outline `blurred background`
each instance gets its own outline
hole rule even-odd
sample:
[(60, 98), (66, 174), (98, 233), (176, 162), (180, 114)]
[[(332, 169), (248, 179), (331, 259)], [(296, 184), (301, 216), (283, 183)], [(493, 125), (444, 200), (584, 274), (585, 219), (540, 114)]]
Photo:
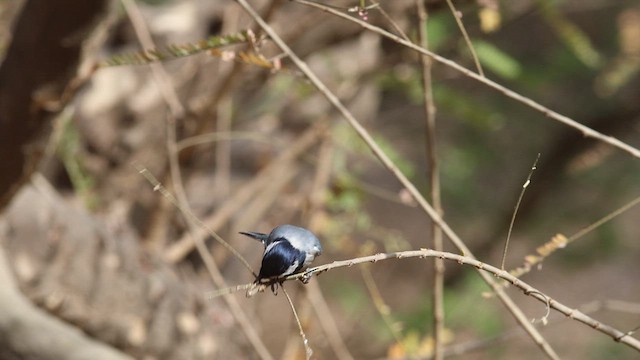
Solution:
[[(2, 358), (71, 358), (81, 346), (119, 358), (159, 359), (268, 358), (297, 359), (305, 356), (298, 330), (284, 294), (261, 293), (246, 299), (243, 292), (207, 300), (207, 291), (254, 281), (247, 268), (142, 177), (138, 169), (145, 168), (188, 210), (240, 252), (257, 271), (264, 248), (238, 231), (268, 232), (278, 224), (294, 224), (312, 229), (325, 248), (315, 265), (372, 254), (433, 247), (431, 221), (392, 174), (384, 168), (352, 128), (234, 1), (166, 0), (112, 1), (0, 1), (0, 136), (2, 151), (0, 243), (3, 254), (0, 272), (7, 285), (0, 296), (17, 301), (0, 303)], [(640, 206), (640, 160), (627, 152), (595, 140), (438, 62), (431, 69), (436, 118), (435, 144), (444, 219), (480, 260), (499, 267), (513, 210), (536, 157), (541, 154), (516, 216), (505, 267), (515, 270), (558, 233), (570, 239), (521, 278), (552, 298), (625, 332), (640, 326)], [(462, 21), (486, 77), (589, 127), (640, 148), (640, 6), (637, 1), (570, 0), (456, 1), (454, 14), (446, 1), (427, 0), (427, 24), (418, 22), (416, 0), (374, 1), (321, 1), (336, 10), (417, 42), (420, 26), (427, 28), (429, 50), (476, 72), (474, 57), (455, 20)], [(400, 170), (429, 199), (429, 156), (420, 58), (414, 51), (355, 24), (297, 1), (249, 1), (364, 126)], [(428, 358), (433, 354), (432, 259), (402, 259), (333, 270), (312, 279), (310, 284), (286, 283), (316, 359)], [(537, 359), (545, 357), (473, 269), (447, 261), (445, 276), (445, 349), (449, 359)], [(552, 310), (547, 323), (535, 325), (560, 357), (568, 359), (634, 359), (639, 352)], [(83, 334), (71, 348), (58, 348), (49, 327), (21, 325), (21, 311)], [(542, 319), (547, 309), (517, 289), (506, 291), (531, 319)], [(202, 260), (193, 239), (204, 241), (211, 258)], [(583, 233), (579, 233), (626, 205), (624, 209)], [(445, 250), (459, 253), (445, 238)]]

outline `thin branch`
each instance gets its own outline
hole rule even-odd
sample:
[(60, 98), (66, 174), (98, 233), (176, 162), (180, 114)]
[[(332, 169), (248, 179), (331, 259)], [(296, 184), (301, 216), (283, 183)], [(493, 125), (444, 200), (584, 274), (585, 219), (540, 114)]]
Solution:
[[(454, 17), (459, 28), (462, 34), (467, 46), (469, 49), (475, 64), (477, 71), (480, 76), (484, 77), (484, 72), (475, 50), (462, 20), (462, 15), (455, 7), (452, 0), (446, 0), (447, 3), (453, 16)], [(423, 46), (425, 49), (427, 48)]]
[[(441, 199), (439, 168), (436, 140), (436, 109), (433, 95), (432, 76), (432, 60), (424, 55), (420, 55), (420, 59), (422, 74), (422, 83), (424, 94), (425, 129), (427, 164), (430, 197), (434, 208), (439, 215), (443, 214)], [(445, 270), (444, 261), (435, 258), (433, 265), (433, 290), (432, 299), (434, 346), (434, 359), (439, 360), (444, 359), (444, 352), (443, 348), (445, 327), (444, 320), (445, 316), (444, 307), (444, 274)], [(420, 45), (424, 48), (429, 48), (427, 26), (428, 14), (423, 0), (416, 0), (416, 6), (418, 17), (418, 37)], [(443, 236), (442, 229), (432, 220), (432, 236), (433, 248), (438, 251), (443, 251)]]
[(296, 310), (291, 298), (283, 285), (281, 287), (287, 299), (295, 319), (302, 339), (305, 350), (306, 359), (309, 360), (313, 354), (313, 351), (310, 346), (307, 338), (304, 331)]
[(605, 135), (590, 128), (566, 116), (562, 115), (535, 101), (471, 71), (453, 61), (436, 54), (417, 45), (403, 39), (376, 26), (316, 2), (305, 0), (291, 0), (298, 3), (314, 7), (357, 24), (371, 31), (427, 56), (455, 70), (496, 90), (504, 95), (533, 109), (552, 119), (571, 127), (579, 131), (586, 137), (590, 137), (610, 145), (630, 154), (636, 158), (640, 158), (640, 150), (613, 137)]
[(379, 11), (382, 16), (387, 20), (398, 34), (404, 39), (408, 41), (410, 41), (409, 37), (406, 34), (402, 29), (391, 17), (378, 2), (372, 1), (373, 5), (372, 6)]
[(630, 202), (615, 210), (609, 214), (598, 220), (592, 224), (584, 228), (577, 232), (573, 235), (568, 238), (567, 243), (570, 243), (582, 237), (604, 224), (635, 206), (640, 204), (640, 196)]
[[(381, 162), (400, 182), (428, 215), (438, 224), (453, 243), (465, 254), (472, 256), (471, 251), (425, 199), (417, 189), (384, 152), (368, 132), (342, 103), (310, 69), (307, 64), (298, 57), (279, 36), (259, 15), (245, 0), (236, 0), (269, 36), (280, 49), (285, 52), (307, 78), (327, 99), (341, 114), (354, 129)], [(519, 308), (490, 276), (484, 272), (480, 272), (481, 277), (494, 289), (500, 299), (510, 312), (530, 335), (534, 341), (545, 353), (550, 359), (560, 359), (555, 352), (537, 330), (531, 325), (529, 321)]]
[(421, 249), (397, 252), (383, 253), (338, 261), (314, 267), (300, 273), (294, 274), (279, 280), (284, 281), (303, 279), (309, 280), (313, 275), (317, 276), (323, 273), (340, 268), (351, 267), (358, 264), (373, 263), (390, 259), (429, 258), (438, 258), (456, 262), (462, 265), (473, 266), (482, 273), (504, 280), (523, 291), (525, 295), (533, 298), (568, 317), (584, 324), (640, 352), (640, 340), (627, 335), (627, 333), (600, 322), (587, 315), (578, 309), (569, 307), (554, 299), (537, 289), (507, 272), (489, 264), (479, 261), (471, 257), (462, 255), (428, 249)]
[(507, 237), (505, 242), (501, 264), (501, 269), (505, 270), (504, 269), (508, 248), (513, 228), (517, 214), (519, 208), (525, 192), (530, 182), (532, 175), (535, 170), (540, 157), (540, 153), (538, 153), (533, 165), (523, 186), (518, 199), (515, 206), (508, 230)]
[(623, 335), (621, 337), (614, 339), (617, 341), (619, 341), (624, 337), (633, 335), (636, 331), (640, 330), (640, 325), (638, 325), (638, 326), (627, 332)]

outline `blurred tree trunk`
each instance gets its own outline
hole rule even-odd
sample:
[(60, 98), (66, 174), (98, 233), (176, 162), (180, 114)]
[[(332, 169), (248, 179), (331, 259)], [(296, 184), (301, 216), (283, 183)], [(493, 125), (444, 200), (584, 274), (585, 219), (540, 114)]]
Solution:
[(53, 114), (44, 108), (44, 102), (58, 100), (69, 82), (74, 76), (80, 60), (82, 45), (91, 34), (93, 28), (108, 9), (109, 0), (27, 0), (15, 22), (12, 40), (0, 69), (0, 160), (0, 209), (4, 208), (11, 198), (32, 172), (42, 153), (42, 140), (50, 131), (50, 120)]

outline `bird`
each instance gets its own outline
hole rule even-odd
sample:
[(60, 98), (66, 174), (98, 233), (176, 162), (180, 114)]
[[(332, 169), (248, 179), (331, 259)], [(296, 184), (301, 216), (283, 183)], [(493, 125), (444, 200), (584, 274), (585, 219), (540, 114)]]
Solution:
[(252, 296), (256, 291), (261, 291), (267, 286), (262, 286), (262, 290), (259, 289), (260, 285), (271, 285), (272, 289), (275, 295), (277, 284), (281, 284), (283, 278), (289, 275), (297, 273), (308, 268), (315, 258), (322, 254), (322, 247), (318, 238), (310, 231), (304, 228), (286, 224), (277, 226), (268, 234), (256, 232), (240, 232), (240, 234), (259, 240), (263, 244), (265, 248), (262, 259), (261, 267), (254, 283), (255, 286), (247, 292), (247, 296)]

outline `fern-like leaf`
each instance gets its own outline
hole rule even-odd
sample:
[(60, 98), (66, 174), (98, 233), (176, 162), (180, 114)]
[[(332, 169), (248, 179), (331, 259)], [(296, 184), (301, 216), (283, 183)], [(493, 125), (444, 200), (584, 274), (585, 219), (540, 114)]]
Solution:
[(208, 51), (231, 45), (243, 43), (251, 43), (255, 41), (255, 36), (251, 30), (245, 30), (240, 32), (226, 35), (214, 36), (196, 43), (191, 43), (176, 45), (170, 45), (163, 49), (151, 49), (143, 51), (116, 55), (103, 61), (99, 67), (106, 67), (128, 65), (145, 65), (153, 62), (169, 60), (193, 55), (201, 52)]

